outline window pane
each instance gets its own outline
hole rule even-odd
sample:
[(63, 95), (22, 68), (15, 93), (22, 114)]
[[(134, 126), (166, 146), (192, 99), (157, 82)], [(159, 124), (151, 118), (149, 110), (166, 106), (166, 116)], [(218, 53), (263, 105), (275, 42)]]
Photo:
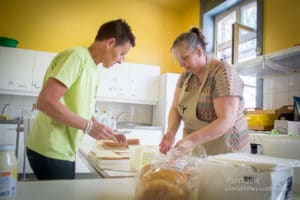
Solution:
[(223, 43), (232, 39), (232, 24), (236, 22), (236, 12), (234, 11), (226, 16), (221, 20), (217, 23), (217, 44)]
[(243, 81), (245, 85), (244, 91), (243, 95), (245, 100), (245, 108), (255, 108), (256, 106), (256, 89), (257, 91), (256, 82), (256, 77), (244, 76), (240, 76)]
[(251, 3), (250, 3), (242, 7), (241, 8), (241, 24), (248, 26), (252, 28), (256, 29), (257, 21), (257, 5), (256, 1)]
[(232, 48), (228, 48), (221, 50), (217, 52), (217, 57), (218, 59), (226, 61), (226, 62), (231, 64), (231, 54)]
[(239, 44), (238, 58), (238, 62), (239, 62), (251, 59), (251, 58), (255, 58), (256, 56), (256, 39), (255, 39), (245, 42)]
[(245, 108), (256, 108), (256, 88), (249, 87), (245, 87), (244, 90), (244, 94), (243, 94), (245, 102)]
[(240, 76), (243, 81), (245, 85), (253, 87), (256, 87), (256, 77), (248, 76), (244, 76), (240, 75)]

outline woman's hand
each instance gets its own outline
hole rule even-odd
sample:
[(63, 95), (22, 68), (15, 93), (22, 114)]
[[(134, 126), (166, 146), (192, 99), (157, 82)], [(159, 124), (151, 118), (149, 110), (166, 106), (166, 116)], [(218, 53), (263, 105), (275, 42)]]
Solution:
[(163, 137), (163, 138), (159, 146), (160, 148), (160, 152), (164, 154), (166, 154), (172, 147), (174, 143), (175, 139), (175, 134), (173, 133), (167, 132)]
[(185, 153), (191, 153), (198, 144), (192, 139), (191, 135), (189, 135), (185, 137), (177, 142), (175, 146), (176, 151), (179, 151)]

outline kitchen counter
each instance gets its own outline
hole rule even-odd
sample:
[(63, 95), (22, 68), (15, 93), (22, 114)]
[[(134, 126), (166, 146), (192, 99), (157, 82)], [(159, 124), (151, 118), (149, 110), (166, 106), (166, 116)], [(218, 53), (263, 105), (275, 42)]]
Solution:
[(6, 120), (0, 119), (0, 124), (22, 124), (23, 122), (23, 120), (18, 118), (14, 119)]
[[(136, 183), (134, 178), (123, 178), (121, 179), (99, 179), (69, 180), (47, 181), (32, 181), (18, 182), (17, 187), (17, 200), (58, 200), (124, 200), (134, 200), (135, 187)], [(300, 200), (300, 193), (294, 195), (293, 200)]]
[(38, 181), (30, 181), (18, 182), (17, 187), (17, 199), (20, 200), (80, 200), (133, 200), (134, 198), (135, 186), (135, 182), (134, 178), (123, 178), (121, 179), (94, 179), (72, 180)]
[(118, 131), (119, 130), (123, 131), (121, 130), (125, 129), (136, 129), (153, 130), (163, 130), (163, 127), (159, 126), (154, 126), (147, 124), (136, 123), (126, 122), (118, 122), (116, 127)]

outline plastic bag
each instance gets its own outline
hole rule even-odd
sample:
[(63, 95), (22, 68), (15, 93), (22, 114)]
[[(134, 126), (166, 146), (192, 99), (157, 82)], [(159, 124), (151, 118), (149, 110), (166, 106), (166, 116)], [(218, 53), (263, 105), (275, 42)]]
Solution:
[(293, 172), (293, 167), (299, 167), (300, 162), (297, 160), (285, 159), (273, 157), (241, 153), (229, 153), (214, 156), (210, 156), (203, 160), (199, 168), (195, 170), (193, 175), (194, 181), (197, 185), (193, 192), (193, 199), (202, 199), (217, 200), (221, 199), (240, 200), (264, 199), (275, 200), (288, 200), (292, 199), (294, 179)]
[(193, 174), (193, 170), (196, 169), (200, 162), (200, 157), (194, 157), (189, 154), (185, 154), (175, 149), (170, 151), (169, 151), (167, 155), (160, 154), (160, 155), (153, 159), (152, 163), (143, 167), (139, 172), (137, 176), (137, 186), (135, 196), (135, 200), (187, 200), (191, 199), (190, 195), (192, 190), (194, 189), (196, 185), (193, 181), (191, 174)]

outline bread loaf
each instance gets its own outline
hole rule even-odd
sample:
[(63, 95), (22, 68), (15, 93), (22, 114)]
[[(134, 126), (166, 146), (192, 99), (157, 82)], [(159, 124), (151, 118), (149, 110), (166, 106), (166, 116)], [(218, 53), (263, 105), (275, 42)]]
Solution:
[[(122, 148), (126, 146), (123, 146), (119, 143), (115, 141), (111, 140), (99, 140), (101, 141), (97, 141), (97, 145), (99, 145), (101, 147), (111, 147)], [(127, 145), (139, 145), (139, 139), (127, 139)]]
[(149, 166), (145, 165), (141, 172), (139, 179), (139, 185), (137, 188), (136, 193), (135, 200), (188, 200), (188, 194), (186, 184), (187, 179), (187, 175), (178, 171), (174, 169), (165, 168), (149, 169)]

